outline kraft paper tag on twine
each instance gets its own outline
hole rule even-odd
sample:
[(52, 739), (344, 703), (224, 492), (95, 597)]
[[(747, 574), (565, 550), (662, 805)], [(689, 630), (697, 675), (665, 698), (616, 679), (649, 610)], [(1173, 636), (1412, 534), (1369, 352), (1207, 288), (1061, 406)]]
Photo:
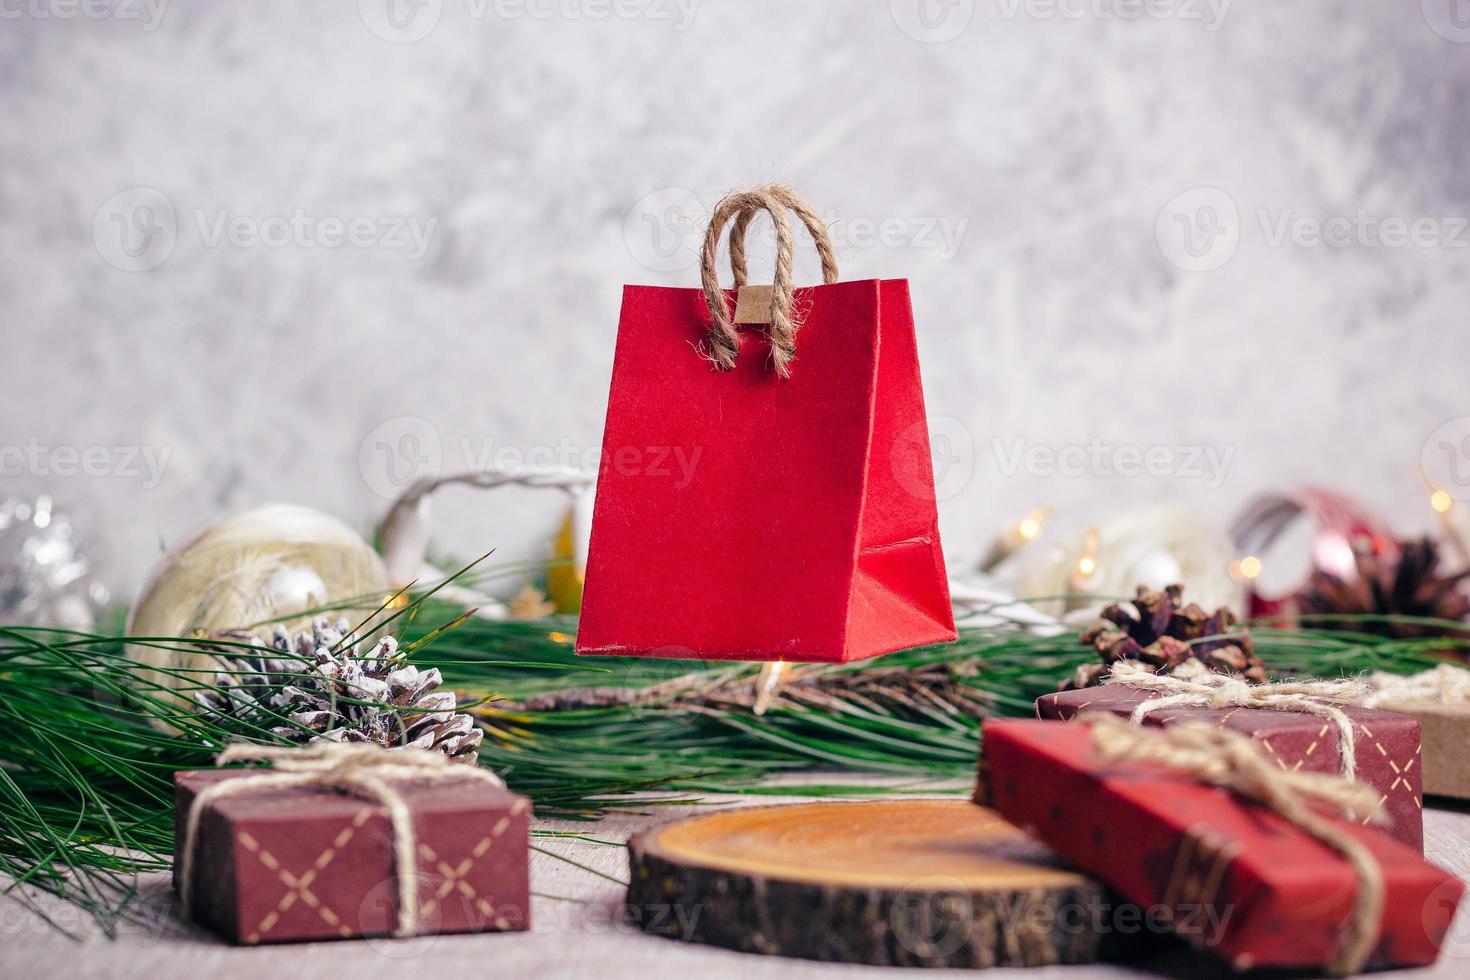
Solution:
[(743, 285), (738, 288), (734, 322), (739, 325), (769, 325), (772, 321), (771, 305), (774, 286), (769, 285)]
[(400, 938), (414, 935), (418, 925), (418, 879), (415, 832), (409, 805), (392, 783), (414, 781), (479, 781), (502, 789), (506, 785), (496, 774), (472, 764), (455, 763), (442, 753), (415, 749), (387, 749), (376, 746), (323, 741), (306, 746), (286, 747), (238, 745), (226, 749), (215, 759), (218, 765), (243, 761), (271, 762), (273, 770), (244, 770), (237, 777), (208, 786), (195, 797), (187, 813), (179, 870), (180, 909), (183, 918), (189, 918), (193, 893), (194, 862), (201, 816), (208, 805), (225, 796), (294, 788), (315, 788), (333, 790), (379, 803), (387, 809), (398, 888), (397, 916), (393, 935)]

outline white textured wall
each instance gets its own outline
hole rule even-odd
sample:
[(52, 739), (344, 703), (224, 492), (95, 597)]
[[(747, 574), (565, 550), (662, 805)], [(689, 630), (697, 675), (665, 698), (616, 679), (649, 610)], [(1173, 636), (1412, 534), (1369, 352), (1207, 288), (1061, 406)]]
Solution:
[[(386, 0), (242, 3), (141, 0), (98, 20), (62, 0), (0, 2), (0, 446), (7, 446), (5, 488), (50, 489), (107, 543), (109, 581), (127, 595), (158, 549), (226, 508), (277, 497), (317, 505), (367, 529), (384, 509), (382, 472), (360, 473), (359, 447), (386, 420), (390, 434), (438, 437), (445, 467), (462, 463), (462, 448), (596, 447), (623, 282), (695, 283), (691, 242), (665, 224), (661, 244), (686, 250), (664, 262), (647, 224), (725, 190), (773, 178), (791, 182), (836, 220), (845, 276), (911, 278), (930, 410), (960, 460), (942, 478), (944, 531), (952, 558), (973, 557), (1000, 522), (1045, 499), (1076, 521), (1138, 499), (1179, 495), (1225, 520), (1255, 490), (1306, 479), (1346, 486), (1409, 529), (1428, 524), (1415, 468), (1429, 433), (1470, 410), (1470, 336), (1466, 321), (1470, 235), (1451, 220), (1470, 211), (1470, 34), (1447, 17), (1454, 2), (1152, 1), (1136, 20), (1129, 0), (922, 0), (620, 0), (609, 18), (606, 0), (426, 0), (402, 44), (384, 18)], [(1162, 477), (1001, 471), (1016, 439), (1031, 447), (1201, 446), (1232, 458), (1222, 483), (1188, 473)], [(555, 520), (556, 504), (527, 493), (460, 495), (439, 511), (448, 550), (524, 552)], [(1435, 221), (1410, 245), (1271, 243), (1280, 220), (1358, 215)], [(423, 248), (305, 245), (321, 218), (366, 219), (373, 238), (402, 216), (429, 233)], [(221, 218), (251, 226), (299, 211), (310, 220), (283, 245), (211, 237)], [(1175, 211), (1200, 234), (1214, 216), (1223, 232), (1197, 262), (1179, 251)], [(113, 446), (168, 454), (159, 482)], [(923, 2), (933, 28), (929, 44), (914, 9)]]

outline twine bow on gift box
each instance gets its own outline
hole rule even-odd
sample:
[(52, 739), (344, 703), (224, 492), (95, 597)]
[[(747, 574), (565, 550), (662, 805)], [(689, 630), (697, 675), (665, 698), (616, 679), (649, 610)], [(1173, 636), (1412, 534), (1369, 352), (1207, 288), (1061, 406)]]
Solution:
[(1357, 820), (1378, 819), (1378, 794), (1365, 785), (1327, 774), (1280, 769), (1248, 737), (1230, 730), (1195, 723), (1148, 731), (1107, 713), (1089, 713), (1081, 720), (1092, 727), (1096, 755), (1106, 761), (1163, 765), (1193, 779), (1227, 789), (1270, 809), (1349, 861), (1358, 883), (1354, 906), (1329, 969), (1338, 976), (1361, 971), (1377, 942), (1384, 908), (1385, 886), (1382, 869), (1365, 845), (1341, 825), (1321, 815), (1319, 807), (1329, 807)]
[(428, 782), (477, 781), (503, 788), (505, 784), (496, 774), (471, 764), (456, 763), (442, 753), (415, 749), (387, 749), (377, 746), (324, 741), (298, 747), (239, 745), (228, 748), (215, 759), (217, 765), (258, 760), (271, 763), (274, 769), (244, 772), (234, 778), (208, 786), (194, 798), (187, 814), (179, 871), (180, 914), (188, 919), (192, 904), (194, 863), (201, 817), (207, 807), (225, 796), (297, 788), (329, 789), (373, 801), (386, 807), (392, 836), (398, 891), (398, 903), (394, 937), (408, 937), (417, 931), (419, 906), (415, 832), (409, 805), (392, 783), (412, 781)]
[(1162, 709), (1187, 706), (1217, 708), (1236, 707), (1295, 712), (1315, 715), (1330, 721), (1340, 732), (1342, 777), (1355, 780), (1357, 767), (1354, 725), (1341, 706), (1362, 706), (1372, 694), (1370, 686), (1362, 680), (1323, 681), (1319, 680), (1254, 685), (1239, 677), (1202, 670), (1192, 674), (1163, 675), (1136, 664), (1120, 662), (1112, 666), (1106, 684), (1119, 684), (1155, 692), (1161, 695), (1139, 704), (1128, 720), (1139, 725), (1149, 714)]

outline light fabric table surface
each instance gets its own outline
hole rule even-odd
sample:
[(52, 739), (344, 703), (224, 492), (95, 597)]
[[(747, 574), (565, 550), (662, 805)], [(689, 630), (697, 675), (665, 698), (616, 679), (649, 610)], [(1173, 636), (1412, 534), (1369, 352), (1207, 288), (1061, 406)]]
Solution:
[[(166, 875), (150, 876), (140, 884), (147, 924), (127, 927), (115, 941), (99, 936), (87, 916), (49, 899), (45, 904), (58, 922), (88, 937), (80, 941), (66, 938), (12, 898), (0, 898), (0, 980), (48, 980), (73, 977), (177, 980), (323, 980), (342, 977), (487, 978), (514, 977), (693, 978), (748, 977), (836, 978), (924, 977), (929, 971), (848, 966), (751, 955), (644, 935), (622, 917), (624, 887), (561, 858), (625, 882), (627, 874), (626, 852), (622, 847), (564, 838), (535, 840), (532, 858), (533, 929), (530, 933), (333, 942), (235, 949), (174, 919), (174, 899)], [(1190, 978), (1234, 975), (1205, 957), (1173, 952), (1126, 965), (1105, 964), (975, 972), (995, 980), (1088, 980), (1099, 977), (1156, 976)], [(658, 806), (636, 813), (619, 813), (596, 822), (543, 821), (541, 829), (564, 830), (615, 843), (650, 825), (717, 806), (800, 801), (797, 797), (748, 800), (713, 797), (700, 806)], [(1428, 858), (1470, 882), (1470, 809), (1430, 808), (1424, 814)], [(1372, 974), (1434, 980), (1470, 976), (1470, 903), (1463, 904), (1441, 960), (1431, 969)]]

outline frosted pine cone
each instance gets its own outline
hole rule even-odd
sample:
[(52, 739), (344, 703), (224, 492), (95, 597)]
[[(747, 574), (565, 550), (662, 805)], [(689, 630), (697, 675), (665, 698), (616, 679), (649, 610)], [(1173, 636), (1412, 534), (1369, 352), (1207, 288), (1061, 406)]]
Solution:
[(455, 760), (474, 763), (483, 734), (469, 715), (456, 712), (455, 694), (437, 690), (443, 679), (438, 669), (422, 670), (405, 662), (393, 637), (384, 637), (374, 646), (351, 645), (350, 628), (345, 619), (331, 625), (323, 617), (314, 621), (312, 632), (292, 637), (278, 625), (269, 647), (254, 637), (248, 654), (223, 653), (232, 670), (216, 674), (214, 687), (196, 692), (196, 701), (209, 717), (265, 728), (284, 741), (308, 743), (322, 739), (441, 751)]

